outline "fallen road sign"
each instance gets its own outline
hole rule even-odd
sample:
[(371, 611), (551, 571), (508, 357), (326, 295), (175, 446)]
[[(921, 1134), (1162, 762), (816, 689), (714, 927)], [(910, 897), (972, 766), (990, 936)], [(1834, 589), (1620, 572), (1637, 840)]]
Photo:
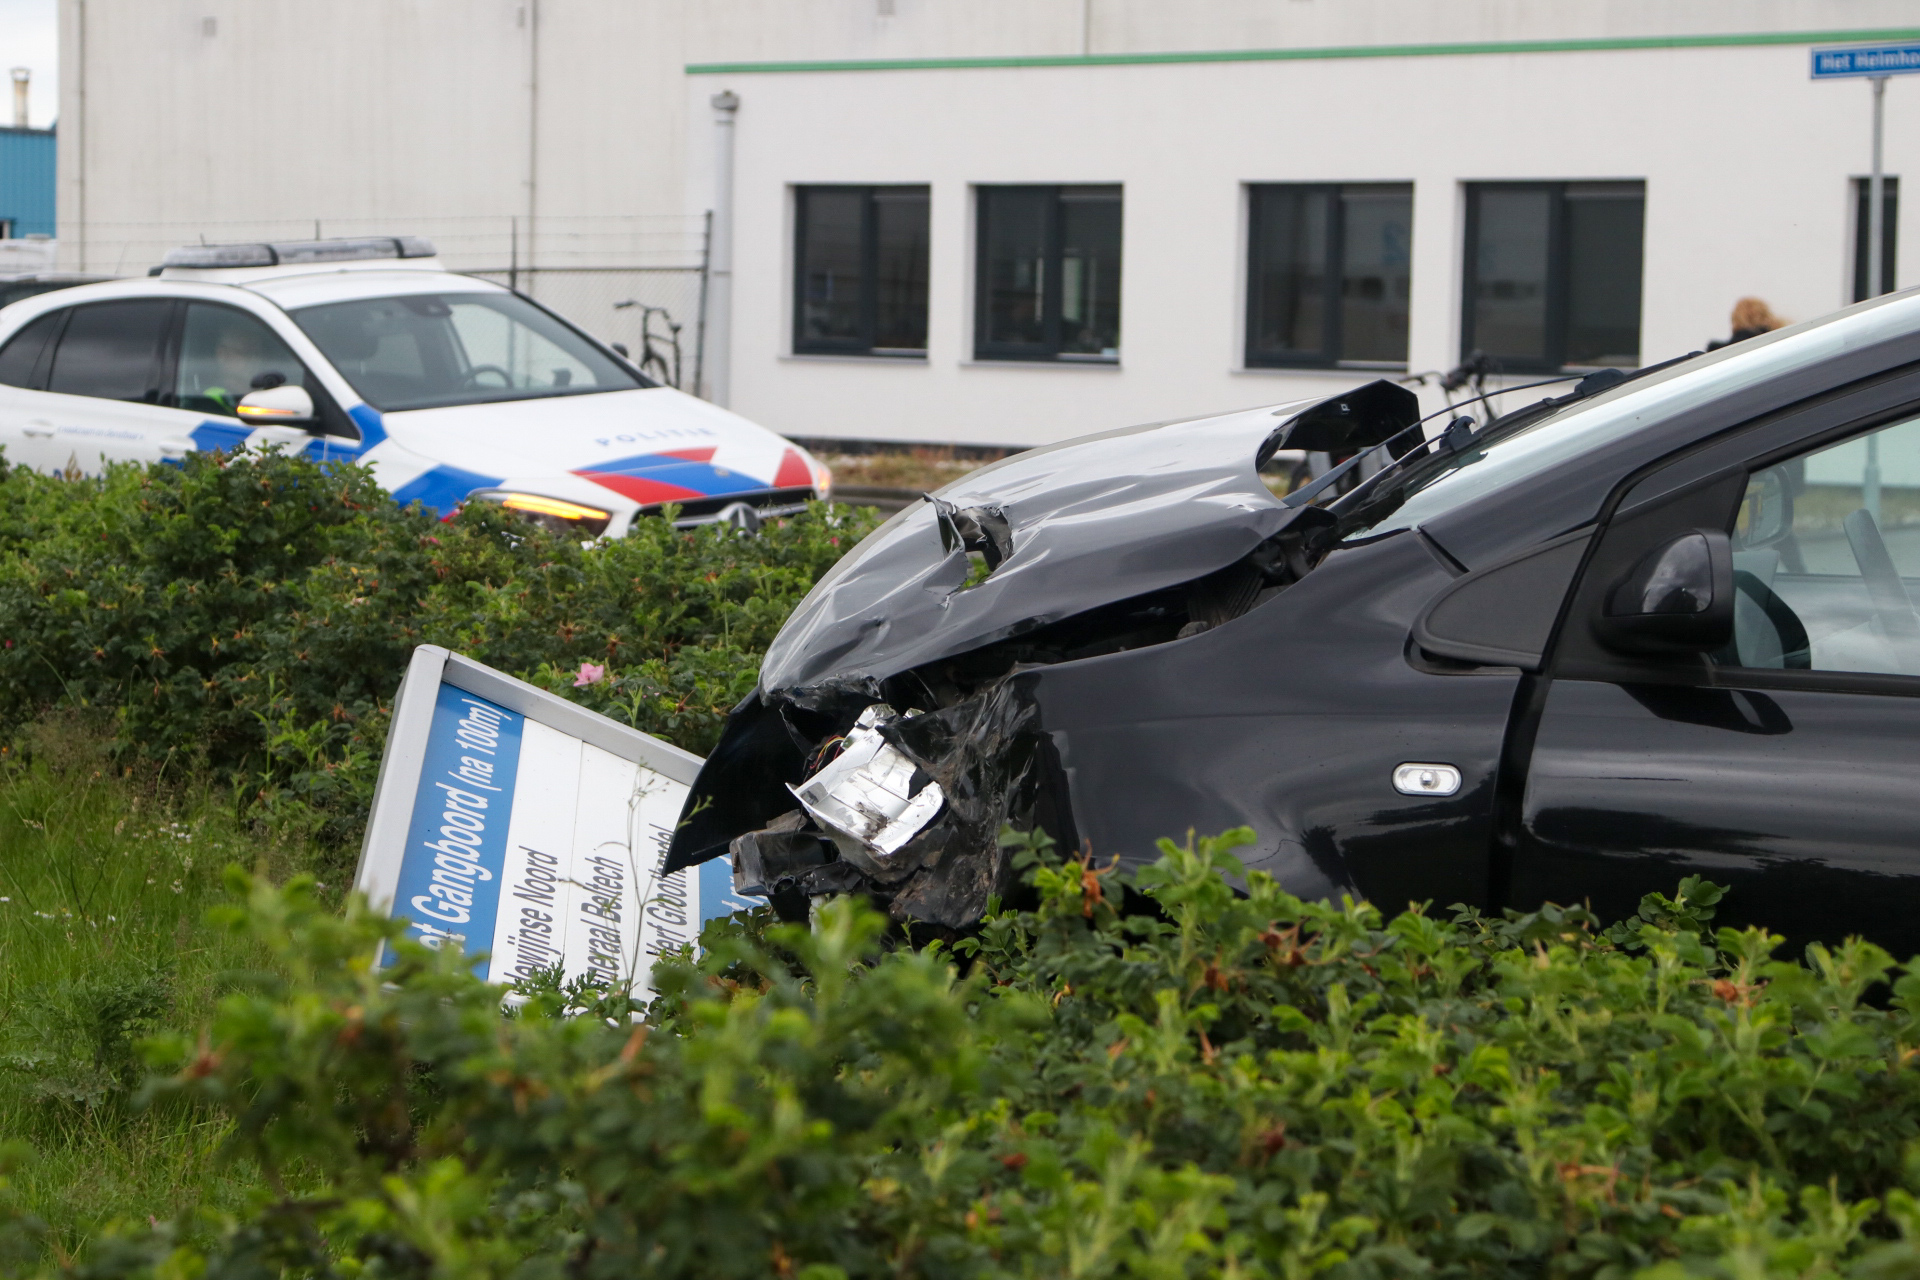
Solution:
[(727, 859), (662, 876), (659, 868), (702, 758), (443, 648), (423, 644), (413, 654), (398, 694), (354, 886), (377, 910), (408, 920), (407, 935), (432, 946), (458, 945), (475, 957), (475, 973), (502, 985), (559, 964), (566, 978), (586, 977), (648, 997), (653, 958), (696, 942), (704, 921), (758, 904), (734, 896)]

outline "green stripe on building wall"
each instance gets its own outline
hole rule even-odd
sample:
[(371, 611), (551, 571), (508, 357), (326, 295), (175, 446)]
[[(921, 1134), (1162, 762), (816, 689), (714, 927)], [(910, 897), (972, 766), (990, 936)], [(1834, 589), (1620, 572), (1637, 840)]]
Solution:
[(1920, 39), (1920, 27), (1870, 30), (1664, 36), (1438, 44), (1389, 45), (1126, 54), (1054, 55), (867, 60), (706, 63), (687, 64), (685, 72), (692, 75), (1101, 66), (1449, 56), (1800, 45)]

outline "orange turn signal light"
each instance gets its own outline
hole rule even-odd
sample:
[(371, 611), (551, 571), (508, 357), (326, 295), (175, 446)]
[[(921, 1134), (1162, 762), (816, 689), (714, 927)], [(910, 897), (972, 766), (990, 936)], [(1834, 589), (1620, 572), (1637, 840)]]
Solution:
[(562, 500), (537, 495), (517, 494), (507, 494), (501, 501), (501, 505), (509, 509), (550, 516), (563, 520), (580, 521), (604, 521), (610, 518), (610, 512)]

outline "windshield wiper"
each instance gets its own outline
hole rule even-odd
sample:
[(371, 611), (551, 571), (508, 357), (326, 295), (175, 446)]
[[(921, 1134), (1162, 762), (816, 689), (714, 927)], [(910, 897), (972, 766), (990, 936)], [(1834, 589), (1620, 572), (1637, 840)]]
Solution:
[[(1282, 498), (1283, 506), (1296, 507), (1307, 504), (1356, 468), (1367, 458), (1383, 450), (1389, 453), (1390, 461), (1362, 483), (1370, 488), (1384, 477), (1414, 462), (1434, 455), (1433, 444), (1422, 439), (1421, 443), (1394, 454), (1392, 446), (1436, 417), (1497, 396), (1578, 379), (1584, 384), (1601, 376), (1597, 373), (1555, 377), (1487, 393), (1450, 405), (1420, 419), (1381, 443), (1351, 456), (1314, 481)], [(1451, 453), (1459, 452), (1469, 444), (1484, 442), (1499, 420), (1475, 433), (1470, 425), (1472, 420), (1463, 416), (1456, 420), (1438, 440)], [(1567, 402), (1597, 393), (1626, 379), (1623, 375), (1605, 381), (1584, 393), (1578, 389)], [(1618, 374), (1617, 369), (1599, 372)]]

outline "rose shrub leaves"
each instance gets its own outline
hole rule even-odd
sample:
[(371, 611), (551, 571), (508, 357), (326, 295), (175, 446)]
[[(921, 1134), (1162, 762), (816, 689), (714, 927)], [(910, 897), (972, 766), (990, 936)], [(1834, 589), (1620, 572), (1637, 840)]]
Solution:
[(824, 905), (813, 929), (742, 917), (709, 926), (703, 959), (664, 963), (644, 1022), (615, 994), (541, 989), (515, 1014), (459, 960), (401, 942), (391, 969), (374, 962), (398, 931), (356, 907), (343, 918), (298, 881), (281, 891), (233, 872), (248, 900), (226, 918), (274, 956), (278, 974), (225, 997), (204, 1036), (151, 1041), (154, 1105), (200, 1107), (231, 1119), (234, 1151), (258, 1162), (267, 1183), (253, 1212), (220, 1222), (134, 1224), (88, 1251), (87, 1277), (971, 1277), (1038, 1276), (1767, 1278), (1913, 1275), (1920, 1262), (1913, 1140), (1920, 1131), (1920, 976), (1859, 941), (1788, 962), (1762, 931), (1694, 932), (1671, 902), (1653, 902), (1630, 950), (1607, 940), (1580, 908), (1490, 918), (1300, 902), (1254, 871), (1242, 896), (1227, 885), (1244, 831), (1163, 849), (1132, 883), (1158, 914), (1116, 915), (1117, 876), (1024, 840), (1034, 910), (999, 912), (959, 955), (889, 945), (884, 917), (850, 899)]
[[(700, 753), (711, 748), (727, 710), (754, 687), (761, 653), (800, 597), (874, 522), (867, 510), (818, 506), (749, 537), (726, 525), (681, 532), (662, 519), (641, 519), (628, 537), (587, 547), (537, 531), (490, 504), (473, 504), (449, 522), (395, 506), (365, 467), (317, 463), (296, 455), (192, 454), (181, 465), (121, 466), (96, 479), (65, 480), (0, 466), (0, 730), (12, 730), (52, 706), (87, 706), (112, 715), (126, 749), (209, 768), (270, 813), (320, 816), (321, 835), (337, 846), (353, 843), (370, 799), (394, 691), (416, 644), (442, 644)], [(608, 668), (604, 679), (576, 690), (572, 684), (582, 661)]]
[[(1718, 888), (1693, 879), (1608, 928), (1577, 907), (1503, 917), (1298, 901), (1233, 857), (1248, 832), (1172, 845), (1131, 878), (1019, 836), (1024, 896), (952, 950), (903, 948), (882, 917), (854, 900), (822, 904), (812, 930), (745, 916), (708, 926), (703, 955), (664, 962), (644, 1012), (619, 992), (539, 984), (511, 1011), (456, 958), (413, 946), (355, 902), (343, 915), (303, 876), (282, 888), (230, 871), (239, 900), (221, 918), (264, 963), (233, 975), (202, 1033), (146, 1039), (144, 1104), (220, 1129), (261, 1180), (247, 1211), (124, 1223), (69, 1258), (0, 1190), (0, 1270), (116, 1280), (266, 1280), (270, 1277), (780, 1277), (1544, 1277), (1658, 1280), (1920, 1275), (1920, 970), (1858, 940), (1789, 959), (1765, 932), (1711, 929)], [(114, 716), (121, 750), (215, 771), (271, 815), (318, 814), (323, 834), (345, 843), (364, 814), (393, 687), (414, 644), (444, 643), (692, 748), (706, 750), (791, 605), (872, 524), (870, 515), (817, 508), (751, 538), (646, 520), (624, 541), (581, 549), (479, 508), (444, 523), (394, 507), (366, 472), (284, 457), (196, 458), (74, 482), (0, 472), (0, 728), (60, 705)]]

